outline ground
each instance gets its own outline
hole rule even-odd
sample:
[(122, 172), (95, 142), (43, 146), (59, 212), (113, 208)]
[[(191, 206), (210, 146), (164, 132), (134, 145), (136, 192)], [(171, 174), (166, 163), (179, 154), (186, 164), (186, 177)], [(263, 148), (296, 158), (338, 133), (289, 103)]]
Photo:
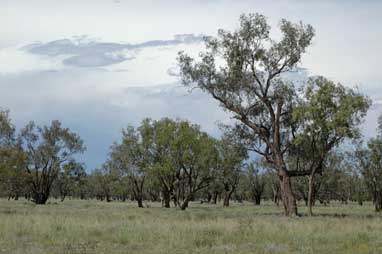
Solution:
[(281, 208), (269, 203), (257, 207), (249, 203), (242, 204), (234, 203), (228, 208), (205, 204), (191, 203), (190, 208), (184, 212), (174, 208), (167, 209), (161, 208), (159, 203), (148, 203), (146, 208), (137, 208), (135, 203), (68, 200), (62, 203), (51, 199), (50, 204), (37, 206), (25, 200), (14, 201), (0, 200), (0, 253), (26, 253), (30, 254), (45, 253), (50, 254), (89, 253), (93, 254), (104, 253), (153, 253), (157, 254), (188, 253), (278, 253), (282, 254), (299, 253), (320, 253), (324, 254), (341, 253), (345, 254), (382, 253), (382, 217), (374, 212), (371, 204), (360, 206), (353, 204), (346, 205), (335, 203), (327, 207), (319, 206), (314, 208), (316, 215), (312, 218), (305, 216), (306, 210), (301, 203), (300, 211), (303, 216), (296, 218), (283, 217)]

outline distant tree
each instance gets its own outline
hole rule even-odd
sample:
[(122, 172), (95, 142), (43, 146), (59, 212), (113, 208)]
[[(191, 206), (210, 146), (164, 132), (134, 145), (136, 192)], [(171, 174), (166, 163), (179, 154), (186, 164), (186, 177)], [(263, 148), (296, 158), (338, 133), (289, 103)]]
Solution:
[(179, 132), (180, 121), (175, 121), (168, 118), (163, 118), (163, 119), (156, 121), (149, 119), (145, 119), (141, 125), (141, 129), (144, 134), (143, 137), (145, 143), (150, 145), (149, 152), (152, 159), (152, 166), (150, 169), (151, 182), (160, 183), (163, 205), (165, 208), (169, 208), (171, 199), (173, 199), (175, 204), (177, 205), (175, 194), (175, 184), (180, 173), (180, 167), (176, 162), (176, 157), (182, 152), (175, 149), (176, 139), (178, 137), (177, 133)]
[(25, 169), (28, 175), (29, 184), (32, 196), (32, 201), (38, 204), (45, 204), (49, 197), (52, 187), (63, 167), (66, 163), (74, 159), (72, 156), (85, 150), (83, 142), (78, 135), (72, 132), (67, 128), (62, 128), (60, 121), (53, 121), (50, 126), (38, 127), (31, 121), (21, 132), (19, 138), (23, 150), (27, 156)]
[(246, 148), (240, 142), (240, 140), (235, 140), (235, 135), (226, 131), (222, 136), (222, 138), (218, 141), (217, 146), (219, 159), (218, 162), (217, 181), (221, 182), (224, 195), (223, 206), (228, 206), (232, 195), (236, 190), (237, 186), (239, 183), (240, 176), (242, 173), (242, 168), (244, 164), (244, 161), (248, 156)]
[(372, 197), (375, 207), (376, 212), (382, 212), (382, 113), (378, 120), (377, 137), (369, 140), (366, 147), (360, 146), (356, 151), (355, 155), (358, 160), (359, 165), (361, 169), (361, 172), (364, 177), (366, 185)]
[(143, 138), (144, 132), (140, 129), (136, 129), (131, 126), (129, 126), (122, 131), (122, 142), (113, 144), (111, 147), (110, 157), (106, 164), (109, 167), (114, 170), (118, 170), (122, 176), (126, 176), (128, 179), (133, 192), (134, 198), (138, 202), (138, 207), (143, 208), (144, 186), (147, 174), (152, 164), (152, 159), (149, 155), (149, 143), (143, 142)]
[(261, 166), (261, 162), (256, 162), (258, 163), (251, 163), (247, 165), (246, 174), (248, 175), (251, 198), (254, 201), (255, 205), (260, 205), (262, 197), (264, 193), (266, 182), (266, 178), (265, 180), (266, 174), (266, 170), (265, 168)]
[(72, 160), (63, 166), (63, 170), (59, 173), (57, 181), (55, 185), (57, 186), (61, 198), (62, 203), (68, 195), (73, 195), (80, 185), (83, 184), (84, 177), (86, 177), (86, 173), (84, 168), (83, 165), (73, 160)]
[(19, 144), (16, 139), (15, 128), (10, 119), (9, 111), (0, 109), (0, 189), (3, 189), (2, 192), (7, 195), (9, 200), (12, 197), (17, 200), (19, 196), (27, 191), (26, 187), (25, 187), (27, 179), (24, 170), (25, 166), (25, 162), (26, 156), (21, 149)]
[(104, 200), (107, 202), (111, 202), (112, 200), (113, 195), (115, 194), (115, 190), (116, 184), (120, 178), (120, 173), (119, 171), (105, 165), (104, 164), (101, 168), (93, 170), (92, 174), (90, 175), (89, 184), (93, 192), (93, 194), (97, 199)]
[(175, 184), (176, 188), (176, 199), (182, 211), (188, 207), (189, 202), (194, 199), (196, 194), (207, 187), (214, 177), (218, 163), (218, 156), (216, 146), (216, 141), (205, 133), (200, 131), (199, 127), (186, 122), (180, 122), (179, 126), (179, 130), (174, 140), (174, 151), (178, 151), (174, 158), (179, 170), (177, 175)]

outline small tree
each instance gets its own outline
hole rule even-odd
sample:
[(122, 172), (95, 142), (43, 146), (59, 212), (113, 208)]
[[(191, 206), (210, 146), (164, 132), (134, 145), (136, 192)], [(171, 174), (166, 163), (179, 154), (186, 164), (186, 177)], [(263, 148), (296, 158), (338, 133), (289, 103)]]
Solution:
[(217, 181), (221, 182), (223, 189), (224, 197), (223, 202), (223, 206), (228, 207), (232, 195), (236, 190), (237, 186), (239, 183), (240, 176), (244, 160), (248, 157), (246, 148), (242, 145), (239, 141), (235, 140), (235, 136), (228, 132), (226, 132), (218, 142), (218, 149), (219, 159)]
[(143, 136), (144, 134), (141, 129), (138, 130), (131, 126), (130, 126), (122, 131), (122, 142), (119, 144), (115, 143), (111, 148), (110, 157), (106, 165), (112, 169), (120, 170), (122, 176), (126, 176), (129, 180), (134, 195), (134, 199), (138, 202), (138, 207), (143, 208), (143, 201), (144, 185), (148, 171), (152, 164), (151, 161), (152, 159), (149, 155), (148, 149), (150, 144), (143, 142)]
[(85, 150), (83, 142), (78, 135), (72, 132), (67, 128), (62, 128), (60, 121), (53, 121), (50, 126), (38, 127), (31, 121), (21, 132), (19, 138), (23, 149), (27, 156), (25, 169), (28, 175), (29, 184), (32, 195), (32, 201), (38, 204), (45, 204), (49, 197), (51, 190), (53, 184), (62, 170), (63, 165), (69, 161), (73, 160), (73, 155), (74, 155)]
[(61, 197), (61, 202), (63, 202), (68, 195), (73, 195), (78, 188), (83, 184), (84, 178), (85, 176), (86, 178), (86, 173), (84, 168), (83, 165), (72, 160), (63, 166), (63, 169), (59, 174), (56, 185), (58, 190)]
[(356, 157), (358, 160), (361, 170), (362, 175), (364, 176), (367, 187), (373, 199), (374, 205), (377, 212), (382, 212), (382, 113), (378, 120), (377, 137), (369, 140), (366, 147), (359, 147), (356, 152)]
[(265, 178), (265, 169), (259, 165), (261, 164), (259, 163), (251, 163), (247, 165), (247, 167), (246, 172), (248, 176), (249, 182), (250, 192), (253, 202), (254, 200), (255, 205), (260, 205), (262, 196), (264, 192), (265, 188), (266, 181)]

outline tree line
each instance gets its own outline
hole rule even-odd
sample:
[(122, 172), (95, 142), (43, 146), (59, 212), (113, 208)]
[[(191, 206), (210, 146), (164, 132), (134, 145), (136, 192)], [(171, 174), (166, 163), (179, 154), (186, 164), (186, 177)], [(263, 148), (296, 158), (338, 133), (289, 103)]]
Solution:
[(371, 100), (356, 89), (352, 89), (320, 76), (311, 77), (302, 84), (286, 78), (287, 73), (296, 71), (302, 57), (314, 36), (314, 29), (309, 25), (281, 20), (280, 25), (281, 39), (275, 40), (270, 37), (270, 28), (265, 17), (259, 14), (241, 15), (239, 28), (233, 32), (218, 30), (218, 37), (206, 37), (206, 51), (199, 54), (200, 58), (195, 59), (180, 51), (178, 58), (180, 76), (185, 86), (200, 89), (219, 102), (222, 108), (229, 112), (235, 121), (233, 125), (221, 126), (222, 134), (220, 138), (215, 138), (202, 131), (199, 126), (188, 121), (165, 118), (158, 120), (144, 119), (138, 127), (129, 126), (123, 130), (121, 140), (111, 145), (107, 160), (100, 168), (87, 172), (84, 165), (75, 161), (75, 155), (85, 150), (84, 142), (77, 134), (62, 126), (59, 121), (54, 121), (48, 126), (38, 126), (32, 121), (17, 133), (10, 119), (9, 111), (0, 111), (0, 159), (1, 195), (16, 199), (22, 195), (38, 204), (45, 204), (50, 196), (59, 197), (63, 200), (68, 196), (84, 199), (94, 198), (108, 201), (133, 199), (143, 208), (145, 200), (161, 201), (164, 207), (176, 206), (183, 210), (193, 201), (216, 203), (221, 199), (225, 207), (232, 201), (252, 200), (257, 205), (265, 198), (281, 204), (288, 216), (298, 215), (296, 200), (304, 200), (312, 213), (312, 208), (316, 202), (327, 203), (333, 200), (364, 202), (372, 199), (378, 212), (382, 210), (381, 174), (382, 144), (382, 121), (380, 117), (377, 136), (363, 145), (359, 127), (371, 104)]

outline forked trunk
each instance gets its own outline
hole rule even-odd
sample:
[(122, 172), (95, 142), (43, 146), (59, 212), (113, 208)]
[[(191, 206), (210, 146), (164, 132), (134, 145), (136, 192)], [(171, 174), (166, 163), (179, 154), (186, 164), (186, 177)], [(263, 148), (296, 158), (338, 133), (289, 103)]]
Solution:
[(287, 173), (285, 170), (281, 170), (279, 178), (280, 180), (281, 194), (286, 216), (296, 216), (298, 215), (297, 210), (297, 206), (295, 197), (292, 189), (291, 178)]
[(229, 207), (231, 197), (233, 193), (233, 190), (225, 192), (223, 204), (224, 207)]

